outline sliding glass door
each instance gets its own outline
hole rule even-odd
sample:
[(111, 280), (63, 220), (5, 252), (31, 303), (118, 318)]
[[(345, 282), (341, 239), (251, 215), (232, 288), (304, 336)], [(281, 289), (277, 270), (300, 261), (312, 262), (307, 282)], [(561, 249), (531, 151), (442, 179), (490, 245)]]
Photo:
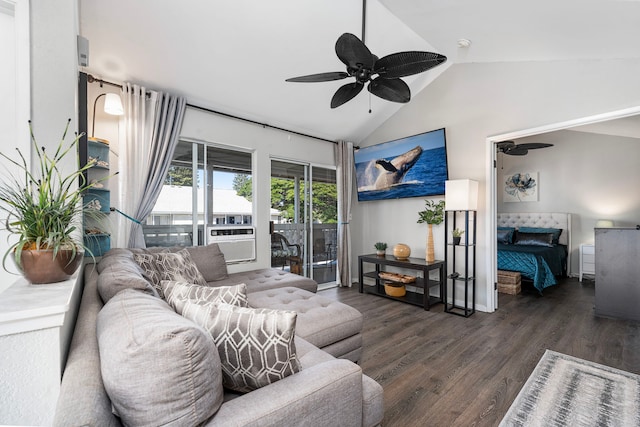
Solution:
[(271, 207), (272, 211), (271, 244), (271, 266), (313, 278), (320, 284), (336, 282), (337, 218), (337, 191), (335, 170), (316, 166), (274, 159), (271, 163)]

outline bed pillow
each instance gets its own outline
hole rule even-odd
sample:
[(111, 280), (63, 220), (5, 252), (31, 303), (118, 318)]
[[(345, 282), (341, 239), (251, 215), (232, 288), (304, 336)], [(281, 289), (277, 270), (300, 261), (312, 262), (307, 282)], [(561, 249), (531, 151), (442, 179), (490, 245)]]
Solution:
[(293, 311), (245, 308), (222, 303), (216, 306), (212, 305), (204, 306), (187, 301), (181, 314), (207, 330), (214, 339), (222, 365), (223, 386), (243, 394), (275, 382), (301, 370), (301, 365), (297, 357), (294, 339), (297, 314)]
[(515, 246), (516, 245), (543, 246), (548, 247), (554, 247), (553, 241), (554, 235), (553, 233), (527, 233), (518, 231), (515, 235), (514, 242)]
[(562, 229), (554, 228), (532, 227), (519, 227), (518, 230), (519, 232), (528, 233), (540, 233), (544, 234), (549, 233), (553, 234), (553, 244), (559, 244), (559, 238), (563, 230)]
[(497, 239), (498, 243), (503, 244), (512, 244), (513, 242), (513, 238), (515, 230), (515, 228), (511, 227), (497, 227)]
[(209, 334), (199, 326), (177, 314), (161, 299), (132, 290), (124, 290), (109, 301), (100, 311), (97, 318), (97, 333), (102, 379), (114, 409), (121, 418), (124, 425), (159, 426), (201, 425), (213, 415), (223, 403), (223, 392), (221, 362), (214, 342)]

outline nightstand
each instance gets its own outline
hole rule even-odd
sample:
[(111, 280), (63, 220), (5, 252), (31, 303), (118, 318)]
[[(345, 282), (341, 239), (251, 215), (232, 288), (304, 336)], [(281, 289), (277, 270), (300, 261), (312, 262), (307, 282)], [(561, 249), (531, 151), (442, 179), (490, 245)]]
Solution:
[(582, 282), (583, 274), (595, 275), (595, 244), (580, 244), (580, 266), (579, 281)]

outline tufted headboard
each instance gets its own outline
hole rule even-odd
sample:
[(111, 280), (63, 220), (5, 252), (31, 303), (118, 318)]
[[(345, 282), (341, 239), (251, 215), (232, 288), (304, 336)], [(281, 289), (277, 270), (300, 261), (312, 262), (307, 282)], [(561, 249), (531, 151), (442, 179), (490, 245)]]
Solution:
[(570, 270), (571, 262), (571, 213), (520, 213), (497, 213), (497, 226), (516, 227), (526, 226), (531, 227), (558, 228), (563, 230), (559, 238), (559, 243), (567, 246), (568, 252), (568, 267)]
[(522, 226), (533, 227), (558, 228), (563, 230), (559, 238), (559, 243), (570, 246), (571, 236), (571, 214), (565, 213), (498, 213), (497, 218), (497, 226), (515, 227), (517, 228)]

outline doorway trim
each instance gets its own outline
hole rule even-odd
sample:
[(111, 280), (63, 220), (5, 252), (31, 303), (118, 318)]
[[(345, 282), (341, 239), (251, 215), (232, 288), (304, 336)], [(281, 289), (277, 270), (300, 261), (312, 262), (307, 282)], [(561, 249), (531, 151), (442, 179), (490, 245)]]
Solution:
[(487, 211), (485, 236), (488, 242), (487, 247), (488, 253), (485, 258), (487, 275), (486, 289), (487, 295), (487, 312), (494, 312), (498, 307), (497, 278), (496, 225), (497, 211), (497, 153), (495, 147), (496, 142), (527, 137), (575, 127), (634, 116), (640, 114), (640, 106), (629, 108), (585, 117), (527, 129), (486, 137), (486, 150), (487, 156), (486, 177), (487, 187), (485, 193)]

